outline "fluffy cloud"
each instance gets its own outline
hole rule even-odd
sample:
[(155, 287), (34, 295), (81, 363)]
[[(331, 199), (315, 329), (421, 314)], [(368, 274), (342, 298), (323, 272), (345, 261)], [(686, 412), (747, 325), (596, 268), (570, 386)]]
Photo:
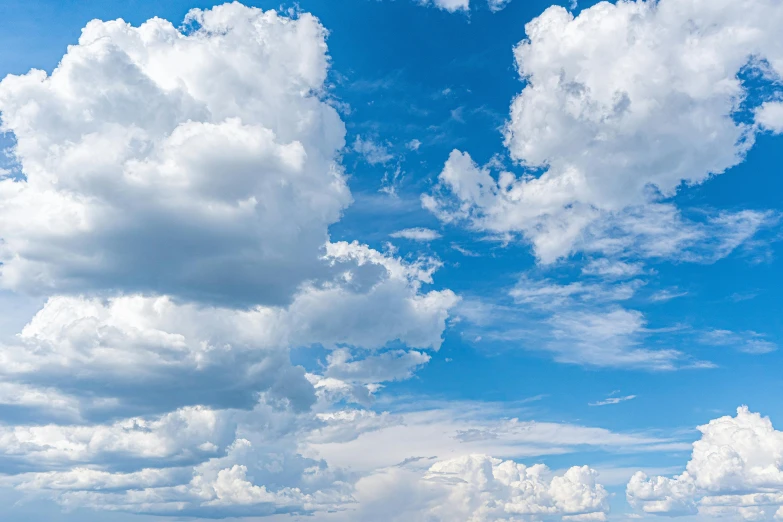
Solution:
[[(360, 349), (380, 349), (394, 339), (418, 349), (438, 349), (450, 308), (458, 301), (450, 290), (418, 292), (423, 280), (431, 281), (434, 262), (408, 263), (358, 244), (330, 244), (329, 252), (339, 279), (323, 286), (303, 288), (288, 307), (259, 306), (244, 310), (175, 302), (169, 297), (126, 296), (107, 299), (76, 297), (52, 297), (24, 328), (13, 344), (0, 346), (1, 375), (8, 381), (6, 397), (0, 396), (0, 403), (43, 408), (45, 404), (38, 396), (74, 401), (73, 396), (81, 397), (84, 415), (101, 415), (114, 410), (146, 412), (196, 405), (220, 407), (251, 407), (260, 391), (288, 401), (296, 408), (306, 408), (316, 400), (313, 389), (302, 369), (290, 365), (288, 348), (320, 344), (330, 348), (345, 344)], [(430, 359), (423, 353), (412, 351), (404, 356), (392, 351), (367, 360), (350, 362), (336, 352), (330, 371), (351, 381), (379, 382), (401, 378)], [(383, 362), (398, 361), (401, 370), (382, 369)]]
[(469, 456), (434, 464), (425, 476), (425, 480), (450, 482), (454, 485), (447, 501), (434, 508), (434, 512), (442, 512), (441, 520), (469, 519), (482, 520), (511, 520), (518, 516), (559, 516), (599, 515), (593, 519), (603, 520), (608, 509), (608, 494), (601, 485), (596, 483), (596, 472), (586, 467), (572, 467), (562, 476), (547, 478), (547, 467), (540, 465), (528, 467), (511, 461), (503, 461), (482, 456)]
[(163, 293), (197, 300), (234, 304), (287, 302), (298, 285), (324, 271), (319, 256), (331, 225), (352, 199), (335, 156), (344, 145), (344, 126), (335, 110), (319, 98), (328, 69), (324, 27), (309, 13), (293, 19), (234, 3), (188, 13), (185, 33), (159, 18), (134, 27), (121, 21), (91, 21), (51, 75), (37, 69), (23, 76), (7, 76), (0, 84), (2, 129), (15, 135), (14, 155), (21, 175), (0, 180), (1, 285), (15, 289), (64, 292), (122, 289), (126, 291)]
[[(249, 412), (188, 408), (153, 419), (135, 418), (104, 425), (19, 427), (0, 433), (0, 443), (5, 465), (17, 460), (19, 474), (4, 475), (0, 481), (30, 495), (50, 497), (65, 507), (193, 517), (263, 516), (278, 513), (319, 513), (318, 520), (351, 520), (408, 515), (404, 520), (515, 520), (528, 516), (605, 518), (607, 493), (598, 482), (596, 471), (578, 466), (558, 475), (541, 465), (529, 466), (473, 453), (477, 450), (492, 450), (525, 457), (566, 452), (582, 446), (647, 449), (680, 447), (672, 441), (575, 425), (498, 420), (492, 405), (455, 405), (453, 410), (434, 409), (397, 415), (359, 410), (347, 410), (318, 414), (316, 420), (261, 404)], [(419, 490), (403, 511), (387, 508), (401, 501), (400, 491)], [(421, 459), (409, 455), (435, 455)]]
[[(20, 170), (0, 178), (0, 285), (11, 290), (49, 296), (20, 332), (0, 345), (0, 459), (4, 463), (1, 484), (54, 500), (66, 507), (215, 518), (329, 511), (351, 503), (350, 491), (356, 479), (302, 454), (302, 436), (333, 425), (331, 400), (343, 400), (346, 386), (356, 401), (362, 388), (365, 399), (385, 381), (409, 378), (440, 347), (447, 317), (459, 298), (448, 289), (426, 290), (441, 263), (434, 259), (406, 260), (355, 242), (329, 242), (328, 229), (352, 200), (337, 158), (344, 147), (345, 129), (336, 111), (322, 100), (328, 63), (324, 27), (309, 13), (289, 17), (233, 3), (188, 13), (183, 30), (157, 18), (136, 27), (121, 22), (90, 22), (51, 75), (36, 70), (0, 81), (2, 127), (16, 136), (13, 153)], [(322, 375), (310, 374), (290, 361), (291, 348), (320, 345), (330, 354)], [(343, 422), (359, 435), (387, 418), (378, 414), (381, 421)]]
[(87, 464), (100, 461), (130, 459), (167, 462), (171, 466), (180, 461), (190, 461), (200, 455), (212, 455), (228, 446), (233, 440), (235, 427), (230, 420), (228, 412), (214, 411), (201, 406), (182, 409), (153, 419), (135, 418), (127, 419), (106, 425), (58, 425), (1, 427), (0, 432), (0, 444), (4, 460), (37, 468), (56, 467), (66, 464)]
[[(596, 472), (587, 467), (573, 467), (561, 475), (554, 475), (543, 465), (525, 466), (512, 461), (504, 461), (483, 455), (469, 455), (435, 463), (421, 476), (406, 469), (387, 469), (361, 480), (357, 485), (357, 495), (362, 501), (363, 506), (358, 513), (362, 520), (375, 518), (383, 513), (384, 519), (422, 521), (470, 521), (481, 522), (525, 520), (532, 517), (598, 520), (606, 520), (608, 492), (596, 481)], [(398, 499), (406, 498), (406, 502), (398, 503), (392, 518), (384, 518), (389, 511), (384, 501), (389, 498)]]
[[(576, 18), (563, 7), (553, 6), (525, 26), (528, 38), (515, 48), (517, 66), (527, 85), (513, 102), (504, 140), (512, 158), (535, 174), (518, 177), (503, 171), (495, 179), (488, 170), (477, 166), (467, 154), (454, 150), (440, 177), (441, 191), (424, 198), (424, 205), (446, 221), (467, 220), (475, 228), (499, 235), (521, 233), (533, 244), (537, 257), (546, 264), (577, 250), (592, 250), (600, 240), (654, 233), (659, 241), (666, 236), (644, 229), (657, 226), (656, 216), (670, 206), (656, 202), (674, 194), (682, 183), (697, 184), (738, 164), (752, 144), (758, 126), (777, 130), (778, 101), (744, 109), (746, 88), (737, 75), (746, 66), (762, 70), (764, 80), (771, 83), (783, 77), (783, 49), (775, 35), (783, 17), (779, 3), (687, 0), (663, 0), (659, 2), (603, 2), (582, 11)], [(713, 226), (747, 230), (745, 221), (763, 219), (763, 214), (717, 215), (706, 224), (680, 228), (674, 242), (692, 243), (702, 226)], [(668, 245), (656, 240), (644, 255), (664, 254), (673, 240), (670, 236)], [(758, 125), (733, 118), (739, 110), (755, 111)]]
[(693, 451), (685, 472), (673, 478), (661, 477), (648, 478), (642, 471), (633, 476), (627, 487), (627, 498), (632, 505), (649, 513), (668, 515), (699, 513), (706, 515), (727, 515), (750, 520), (770, 519), (783, 513), (783, 432), (775, 430), (770, 420), (744, 406), (738, 408), (736, 417), (724, 416), (698, 428), (702, 435), (693, 445)]
[(416, 369), (428, 363), (431, 358), (428, 354), (416, 351), (393, 350), (382, 354), (368, 357), (355, 361), (351, 360), (351, 355), (345, 350), (335, 350), (328, 359), (328, 365), (324, 373), (326, 377), (338, 379), (345, 382), (369, 384), (406, 379), (410, 377)]
[[(692, 262), (710, 263), (727, 256), (754, 236), (760, 230), (778, 222), (779, 216), (771, 211), (746, 210), (737, 212), (706, 213), (697, 220), (686, 218), (673, 204), (653, 202), (624, 207), (604, 212), (592, 204), (582, 212), (575, 210), (574, 201), (553, 201), (557, 194), (545, 187), (535, 192), (533, 198), (540, 198), (550, 209), (540, 212), (534, 199), (521, 200), (509, 195), (516, 178), (510, 172), (502, 171), (496, 181), (488, 167), (479, 167), (468, 154), (455, 150), (450, 155), (439, 177), (439, 185), (434, 195), (422, 195), (422, 204), (444, 222), (451, 223), (467, 220), (474, 228), (487, 231), (506, 242), (515, 232), (522, 232), (532, 242), (539, 261), (548, 264), (575, 251), (615, 258), (633, 256), (642, 258), (673, 259)], [(522, 178), (537, 184), (540, 178)]]
[(769, 102), (765, 102), (756, 110), (755, 119), (758, 125), (767, 130), (769, 130), (775, 133), (783, 133), (783, 102), (775, 101), (771, 101)]
[[(76, 468), (64, 472), (26, 473), (13, 478), (19, 489), (48, 495), (67, 508), (87, 508), (97, 510), (213, 518), (225, 518), (229, 516), (266, 516), (278, 513), (308, 513), (336, 507), (351, 502), (348, 485), (315, 462), (301, 459), (298, 466), (284, 460), (285, 456), (280, 454), (267, 455), (264, 463), (260, 458), (262, 454), (249, 440), (238, 438), (226, 451), (225, 456), (210, 459), (192, 468), (178, 468), (163, 470), (148, 468), (132, 472), (108, 472), (85, 468)], [(253, 482), (251, 474), (258, 480), (278, 483), (274, 490)], [(291, 467), (297, 470), (292, 478)]]

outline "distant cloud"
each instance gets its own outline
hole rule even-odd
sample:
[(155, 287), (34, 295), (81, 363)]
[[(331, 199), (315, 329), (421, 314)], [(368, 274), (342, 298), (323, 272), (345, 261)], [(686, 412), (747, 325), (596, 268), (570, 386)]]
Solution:
[(714, 329), (704, 332), (701, 336), (700, 341), (704, 344), (715, 346), (725, 346), (733, 348), (741, 352), (758, 355), (770, 353), (775, 351), (779, 348), (777, 344), (766, 339), (764, 335), (754, 331), (735, 332), (730, 330), (720, 329)]
[(682, 297), (688, 295), (688, 292), (683, 291), (681, 292), (674, 289), (664, 289), (654, 293), (650, 296), (650, 300), (654, 302), (666, 302), (676, 298)]
[[(470, 8), (470, 0), (417, 0), (423, 5), (434, 5), (434, 6), (452, 13), (460, 11), (468, 11)], [(493, 12), (498, 12), (504, 9), (509, 4), (511, 0), (487, 0), (488, 8)]]
[(428, 242), (440, 238), (441, 234), (433, 230), (426, 228), (416, 227), (418, 228), (410, 228), (401, 230), (390, 234), (390, 237), (395, 238), (401, 238), (415, 241)]
[(467, 257), (481, 257), (481, 254), (478, 253), (465, 248), (457, 244), (452, 244), (451, 247), (454, 250)]
[(385, 164), (391, 161), (394, 157), (388, 150), (387, 146), (383, 144), (380, 144), (368, 138), (364, 140), (361, 136), (357, 136), (353, 142), (352, 149), (364, 157), (365, 161), (372, 165)]
[(416, 139), (411, 139), (406, 145), (407, 148), (413, 151), (418, 151), (421, 145), (422, 144), (420, 140)]
[(502, 10), (509, 4), (511, 0), (488, 0), (488, 4), (489, 8), (492, 12), (498, 12)]
[(459, 11), (468, 11), (470, 7), (470, 0), (417, 0), (423, 5), (432, 5), (443, 10), (453, 13)]
[(632, 400), (636, 398), (636, 395), (620, 396), (611, 396), (615, 394), (611, 394), (609, 397), (603, 400), (587, 404), (590, 406), (600, 406), (613, 405), (618, 404), (622, 402)]
[(642, 264), (609, 259), (605, 258), (600, 258), (589, 262), (582, 270), (583, 275), (593, 275), (620, 279), (633, 277), (641, 274), (645, 271)]

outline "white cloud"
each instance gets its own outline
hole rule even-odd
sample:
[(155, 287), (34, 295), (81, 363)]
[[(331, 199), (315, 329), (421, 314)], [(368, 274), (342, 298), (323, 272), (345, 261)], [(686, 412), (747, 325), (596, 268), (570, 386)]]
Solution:
[(509, 522), (541, 517), (556, 519), (605, 520), (608, 509), (606, 490), (595, 479), (596, 472), (588, 467), (574, 467), (562, 473), (555, 474), (543, 465), (528, 466), (483, 455), (468, 455), (431, 464), (431, 459), (412, 459), (401, 465), (380, 470), (358, 481), (354, 495), (358, 504), (356, 508), (324, 519), (340, 521), (363, 520), (382, 520), (392, 522), (440, 522), (468, 520), (480, 522), (503, 521)]
[(756, 111), (755, 118), (756, 122), (763, 128), (771, 131), (775, 133), (783, 133), (783, 102), (778, 101), (764, 102)]
[[(120, 472), (108, 474), (82, 468), (62, 473), (26, 474), (19, 477), (22, 481), (19, 486), (23, 491), (40, 490), (47, 492), (67, 509), (82, 508), (175, 516), (191, 516), (201, 518), (224, 518), (230, 516), (261, 516), (279, 513), (319, 511), (349, 503), (351, 499), (345, 492), (347, 485), (314, 462), (305, 462), (310, 467), (298, 470), (295, 486), (287, 485), (292, 479), (290, 468), (287, 477), (280, 465), (293, 463), (269, 461), (258, 463), (257, 447), (251, 441), (239, 438), (227, 450), (225, 456), (210, 459), (189, 470), (170, 470), (162, 472), (151, 468), (129, 473)], [(282, 485), (274, 489), (252, 483), (251, 474), (256, 478), (273, 477)], [(329, 489), (318, 489), (326, 480), (332, 484)], [(284, 457), (279, 455), (270, 455), (271, 459)], [(239, 460), (248, 464), (238, 464)]]
[(427, 364), (431, 358), (428, 354), (416, 351), (395, 350), (353, 361), (351, 354), (346, 350), (336, 350), (328, 357), (328, 365), (324, 373), (325, 377), (332, 378), (351, 383), (371, 384), (410, 378), (415, 370)]
[(600, 401), (593, 402), (588, 404), (590, 406), (598, 406), (615, 405), (627, 401), (635, 399), (637, 395), (620, 396), (616, 396), (616, 392), (615, 392), (605, 399)]
[(209, 456), (232, 442), (235, 427), (230, 420), (227, 413), (200, 407), (192, 407), (178, 410), (151, 420), (140, 418), (132, 418), (105, 425), (49, 425), (13, 426), (0, 428), (0, 446), (5, 461), (23, 461), (35, 467), (56, 467), (63, 464), (75, 463), (86, 464), (111, 459), (118, 461), (125, 459), (165, 459), (169, 465), (191, 460), (195, 455)]
[(644, 347), (642, 343), (646, 330), (646, 320), (641, 312), (619, 308), (597, 312), (585, 311), (567, 311), (554, 314), (548, 321), (553, 329), (552, 335), (553, 339), (546, 348), (554, 352), (556, 360), (567, 363), (611, 367), (626, 367), (660, 371), (671, 370), (684, 366), (709, 366), (708, 362), (688, 362), (688, 358), (683, 352), (672, 349), (652, 349)]
[(360, 136), (357, 136), (352, 146), (354, 151), (362, 155), (367, 162), (372, 165), (382, 164), (386, 164), (392, 160), (394, 156), (390, 154), (386, 145), (378, 143), (368, 138), (364, 139)]
[[(24, 176), (0, 178), (0, 285), (49, 297), (16, 336), (6, 339), (6, 330), (22, 322), (16, 314), (4, 325), (0, 345), (0, 402), (6, 423), (0, 428), (3, 486), (14, 486), (32, 498), (49, 497), (65, 507), (204, 518), (332, 511), (353, 502), (350, 493), (357, 478), (300, 455), (303, 435), (329, 426), (334, 401), (370, 399), (385, 381), (407, 379), (439, 349), (449, 312), (460, 299), (448, 289), (426, 290), (441, 262), (430, 258), (406, 260), (355, 242), (329, 242), (328, 229), (352, 200), (338, 161), (346, 132), (337, 112), (321, 99), (328, 66), (324, 28), (307, 12), (289, 17), (233, 3), (189, 14), (183, 32), (157, 18), (135, 28), (120, 21), (90, 23), (50, 76), (40, 70), (0, 81), (3, 129), (16, 135), (15, 154)], [(320, 345), (330, 353), (322, 375), (308, 374), (290, 361), (290, 348)], [(344, 421), (357, 436), (388, 418), (379, 414), (380, 420)]]
[(564, 256), (577, 251), (614, 257), (631, 256), (646, 258), (672, 258), (686, 261), (708, 263), (725, 257), (750, 239), (761, 229), (775, 224), (780, 217), (775, 213), (749, 210), (708, 214), (699, 221), (686, 219), (673, 204), (650, 202), (601, 212), (594, 204), (582, 207), (560, 196), (548, 187), (538, 187), (527, 195), (516, 194), (515, 183), (540, 183), (540, 178), (527, 177), (518, 182), (510, 172), (502, 171), (496, 181), (489, 167), (479, 167), (468, 154), (455, 150), (451, 154), (439, 176), (439, 184), (433, 195), (422, 195), (422, 205), (447, 224), (467, 220), (473, 228), (496, 234), (499, 239), (509, 240), (516, 231), (525, 234), (532, 243), (539, 261), (549, 264)]
[(460, 11), (468, 11), (470, 7), (470, 0), (417, 0), (423, 5), (433, 5), (438, 8), (452, 13)]
[(644, 473), (636, 473), (628, 484), (626, 494), (630, 504), (648, 513), (664, 515), (673, 515), (697, 513), (708, 516), (731, 516), (735, 518), (762, 520), (779, 516), (783, 500), (783, 433), (774, 429), (770, 420), (744, 407), (738, 408), (736, 417), (724, 416), (698, 428), (702, 435), (693, 445), (693, 451), (685, 472), (673, 478), (659, 477), (648, 478)]
[(324, 268), (318, 258), (329, 227), (352, 200), (336, 157), (344, 145), (345, 128), (336, 111), (319, 98), (328, 68), (324, 29), (314, 17), (305, 13), (293, 19), (234, 3), (188, 13), (188, 22), (199, 29), (183, 34), (167, 21), (155, 18), (135, 28), (121, 21), (89, 23), (50, 76), (36, 69), (23, 76), (8, 75), (0, 84), (0, 107), (3, 130), (13, 132), (17, 143), (13, 150), (25, 177), (0, 179), (1, 285), (8, 288), (52, 292), (124, 289), (128, 291), (166, 293), (190, 299), (234, 304), (251, 302), (284, 303), (303, 280), (318, 276)]
[(573, 282), (568, 284), (560, 284), (547, 280), (533, 280), (523, 275), (509, 293), (516, 303), (526, 305), (545, 310), (561, 308), (565, 305), (572, 305), (578, 303), (599, 302), (608, 303), (630, 299), (643, 282), (638, 280), (613, 285), (609, 284)]
[(415, 241), (427, 242), (432, 241), (441, 237), (439, 233), (430, 229), (417, 227), (415, 228), (410, 228), (401, 230), (390, 234), (390, 237), (397, 238), (402, 238)]
[(413, 139), (407, 143), (406, 146), (409, 149), (413, 151), (418, 151), (421, 146), (421, 141), (417, 139)]
[(615, 260), (611, 260), (604, 258), (599, 259), (591, 260), (587, 265), (582, 268), (582, 274), (587, 275), (591, 275), (617, 279), (625, 279), (641, 275), (644, 271), (642, 263), (634, 263)]
[[(525, 26), (528, 37), (515, 48), (517, 66), (527, 85), (513, 103), (504, 138), (512, 158), (528, 169), (543, 169), (543, 174), (518, 176), (502, 171), (495, 180), (487, 169), (479, 168), (466, 153), (453, 151), (440, 177), (440, 190), (423, 198), (424, 205), (445, 221), (468, 220), (472, 227), (495, 234), (522, 234), (532, 243), (538, 259), (547, 264), (578, 250), (595, 251), (595, 242), (609, 232), (605, 224), (631, 233), (635, 227), (656, 225), (647, 207), (666, 206), (659, 201), (676, 193), (682, 182), (697, 184), (738, 164), (753, 144), (756, 126), (733, 120), (746, 91), (737, 74), (742, 68), (766, 60), (765, 81), (779, 80), (783, 74), (783, 53), (776, 36), (783, 14), (779, 4), (720, 0), (706, 4), (693, 0), (662, 0), (658, 2), (602, 2), (584, 10), (576, 18), (563, 7), (553, 6)], [(722, 252), (747, 234), (748, 213), (720, 215), (710, 223), (725, 232), (715, 248)], [(657, 233), (651, 246), (642, 248), (645, 256), (671, 255), (678, 242), (692, 243), (701, 226), (689, 226), (668, 238)], [(775, 130), (777, 105), (768, 105), (758, 111), (759, 123)], [(586, 231), (592, 243), (580, 244)]]
[(481, 455), (472, 455), (434, 464), (424, 476), (424, 480), (442, 485), (448, 490), (448, 496), (435, 504), (430, 510), (436, 520), (503, 520), (510, 521), (521, 516), (549, 516), (598, 515), (592, 520), (605, 520), (608, 509), (608, 493), (596, 480), (596, 472), (586, 466), (569, 468), (562, 476), (551, 476), (546, 466), (538, 465), (529, 467), (510, 461), (504, 461)]
[[(350, 469), (362, 474), (394, 466), (413, 457), (425, 457), (440, 460), (476, 454), (501, 455), (505, 458), (527, 458), (570, 453), (586, 447), (624, 451), (682, 450), (690, 446), (679, 441), (640, 434), (625, 434), (599, 428), (563, 423), (527, 421), (510, 417), (509, 412), (493, 404), (464, 402), (460, 403), (437, 403), (427, 407), (417, 404), (416, 408), (384, 418), (382, 425), (370, 430), (364, 429), (358, 437), (332, 442), (326, 441), (319, 431), (304, 439), (307, 450), (304, 455), (314, 459), (323, 459), (334, 469)], [(345, 430), (346, 418), (335, 419), (341, 430)], [(355, 421), (364, 427), (366, 418), (357, 416)], [(385, 448), (380, 453), (376, 448)]]
[(549, 279), (535, 279), (526, 273), (508, 293), (515, 304), (475, 299), (465, 299), (455, 308), (455, 315), (464, 320), (462, 335), (476, 343), (512, 343), (515, 348), (549, 352), (557, 362), (586, 366), (663, 371), (715, 367), (708, 361), (698, 360), (681, 350), (655, 342), (655, 336), (677, 331), (677, 327), (650, 328), (646, 317), (642, 312), (621, 306), (621, 302), (631, 299), (645, 283), (641, 279), (618, 280), (610, 275), (609, 280), (596, 279), (561, 284)]
[(650, 300), (654, 302), (666, 302), (676, 298), (682, 297), (688, 295), (688, 292), (683, 291), (681, 292), (676, 289), (665, 289), (658, 291), (651, 295)]
[[(52, 297), (10, 344), (0, 346), (0, 374), (9, 382), (0, 388), (0, 402), (50, 410), (52, 399), (89, 415), (138, 408), (138, 412), (200, 404), (222, 407), (250, 407), (258, 392), (265, 392), (289, 400), (294, 407), (305, 408), (315, 400), (314, 392), (302, 369), (290, 365), (288, 348), (320, 344), (330, 348), (345, 344), (360, 349), (379, 349), (396, 339), (415, 349), (439, 349), (450, 310), (459, 300), (450, 290), (419, 292), (422, 282), (430, 280), (438, 264), (430, 259), (409, 263), (358, 244), (337, 243), (328, 245), (328, 257), (340, 278), (323, 286), (303, 288), (288, 307), (259, 306), (241, 310), (175, 302), (169, 297), (126, 296), (107, 299), (75, 297)], [(400, 358), (392, 354), (382, 354), (379, 363), (389, 357), (401, 363), (413, 357), (417, 361), (409, 370), (427, 362), (429, 356), (413, 350)], [(340, 365), (345, 371), (358, 365), (372, 365), (372, 359)]]
[(488, 0), (488, 4), (489, 8), (492, 12), (498, 12), (502, 10), (509, 4), (511, 0)]
[(702, 343), (714, 346), (727, 346), (735, 348), (739, 351), (751, 354), (764, 354), (778, 350), (778, 345), (766, 339), (763, 335), (753, 331), (740, 332), (718, 329), (714, 329), (704, 332), (701, 336), (700, 340)]

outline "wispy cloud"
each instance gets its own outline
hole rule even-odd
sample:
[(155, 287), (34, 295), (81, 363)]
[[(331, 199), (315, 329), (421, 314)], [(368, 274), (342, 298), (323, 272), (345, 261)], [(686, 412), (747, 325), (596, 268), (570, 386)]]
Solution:
[(587, 404), (592, 407), (598, 406), (615, 405), (627, 401), (635, 399), (638, 396), (634, 395), (620, 396), (615, 395), (620, 391), (616, 391), (611, 394), (606, 399), (590, 403)]
[(395, 157), (389, 152), (387, 144), (378, 143), (369, 138), (363, 138), (357, 135), (351, 148), (363, 157), (370, 165), (386, 164)]
[(676, 298), (682, 297), (688, 295), (688, 292), (684, 291), (679, 291), (675, 288), (676, 289), (664, 289), (656, 292), (649, 297), (652, 302), (666, 302)]
[(703, 344), (714, 346), (725, 346), (734, 348), (739, 351), (750, 354), (764, 354), (776, 351), (779, 348), (777, 344), (766, 339), (763, 334), (753, 331), (734, 332), (734, 331), (722, 329), (713, 329), (702, 333), (700, 340)]

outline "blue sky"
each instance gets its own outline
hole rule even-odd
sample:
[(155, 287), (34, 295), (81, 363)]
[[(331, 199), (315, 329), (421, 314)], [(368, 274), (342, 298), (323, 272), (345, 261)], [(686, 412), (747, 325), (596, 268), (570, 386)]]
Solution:
[[(0, 165), (0, 351), (5, 368), (0, 375), (0, 467), (4, 520), (167, 520), (191, 519), (306, 520), (618, 520), (686, 515), (698, 520), (783, 518), (783, 417), (781, 368), (781, 238), (783, 53), (774, 29), (783, 12), (778, 2), (670, 0), (596, 5), (526, 1), (309, 0), (236, 4), (94, 0), (77, 2), (7, 1), (0, 8), (0, 108), (7, 154)], [(504, 482), (504, 468), (545, 464), (552, 472), (523, 475), (517, 483)]]

